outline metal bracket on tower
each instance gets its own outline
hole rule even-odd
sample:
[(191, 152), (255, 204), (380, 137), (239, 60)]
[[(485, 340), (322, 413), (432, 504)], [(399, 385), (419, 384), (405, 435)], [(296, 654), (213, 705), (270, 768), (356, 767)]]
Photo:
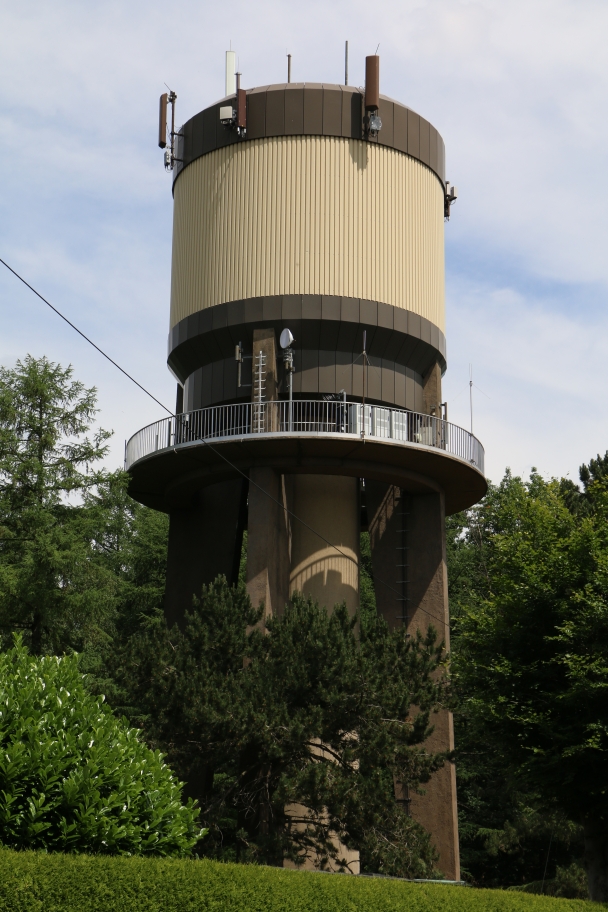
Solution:
[(444, 216), (448, 221), (450, 217), (450, 209), (452, 204), (454, 204), (458, 197), (457, 188), (446, 181), (446, 186), (444, 198)]
[(242, 342), (238, 342), (235, 347), (235, 360), (237, 363), (237, 388), (252, 387), (252, 383), (242, 383), (242, 364), (244, 360), (252, 360), (253, 355), (244, 354), (243, 349)]

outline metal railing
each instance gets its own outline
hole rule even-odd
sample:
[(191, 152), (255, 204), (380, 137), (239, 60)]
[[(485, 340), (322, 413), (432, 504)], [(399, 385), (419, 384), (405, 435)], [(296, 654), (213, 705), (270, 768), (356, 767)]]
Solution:
[(126, 445), (125, 468), (129, 469), (137, 461), (158, 451), (202, 440), (219, 440), (234, 437), (255, 437), (262, 434), (348, 435), (376, 439), (382, 439), (439, 449), (470, 463), (484, 473), (484, 448), (471, 433), (460, 427), (433, 416), (399, 409), (339, 401), (294, 400), (291, 408), (288, 401), (279, 401), (215, 406), (163, 419), (145, 427), (132, 436)]

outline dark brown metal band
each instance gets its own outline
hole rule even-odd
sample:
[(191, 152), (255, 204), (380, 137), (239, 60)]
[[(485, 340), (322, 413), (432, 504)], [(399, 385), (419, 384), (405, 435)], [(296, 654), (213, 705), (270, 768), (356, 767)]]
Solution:
[[(199, 311), (176, 324), (169, 336), (168, 365), (182, 383), (189, 379), (184, 408), (189, 410), (223, 402), (250, 398), (250, 389), (237, 387), (237, 373), (234, 355), (236, 343), (242, 343), (246, 353), (251, 354), (253, 328), (273, 327), (278, 342), (280, 331), (287, 326), (296, 338), (294, 348), (295, 360), (294, 393), (302, 395), (321, 395), (345, 390), (348, 396), (361, 397), (363, 334), (366, 330), (366, 348), (371, 365), (367, 375), (368, 397), (376, 401), (419, 410), (423, 376), (436, 363), (446, 368), (446, 339), (439, 328), (419, 315), (384, 303), (336, 296), (289, 296), (285, 295), (243, 300), (219, 305)], [(243, 384), (250, 381), (246, 360), (242, 378)]]
[(445, 147), (441, 135), (428, 121), (402, 104), (384, 96), (380, 96), (379, 112), (383, 128), (375, 135), (367, 134), (363, 95), (359, 89), (349, 86), (293, 83), (255, 88), (247, 91), (246, 114), (247, 127), (245, 136), (240, 135), (234, 126), (221, 124), (219, 117), (219, 108), (236, 101), (233, 96), (225, 98), (194, 116), (183, 125), (179, 134), (174, 176), (174, 182), (185, 167), (198, 158), (222, 147), (245, 141), (267, 137), (302, 135), (317, 135), (361, 139), (397, 150), (421, 162), (434, 172), (445, 189)]

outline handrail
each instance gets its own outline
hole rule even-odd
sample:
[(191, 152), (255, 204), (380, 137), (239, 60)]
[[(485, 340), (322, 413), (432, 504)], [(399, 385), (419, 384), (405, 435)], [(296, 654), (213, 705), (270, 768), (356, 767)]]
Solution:
[(218, 405), (159, 420), (139, 430), (126, 442), (125, 467), (128, 471), (136, 462), (156, 452), (203, 440), (222, 440), (234, 437), (255, 437), (261, 434), (325, 436), (346, 435), (366, 438), (391, 440), (395, 442), (438, 449), (468, 462), (484, 473), (484, 449), (479, 440), (463, 428), (433, 416), (400, 409), (342, 401), (294, 400), (291, 412), (288, 401)]

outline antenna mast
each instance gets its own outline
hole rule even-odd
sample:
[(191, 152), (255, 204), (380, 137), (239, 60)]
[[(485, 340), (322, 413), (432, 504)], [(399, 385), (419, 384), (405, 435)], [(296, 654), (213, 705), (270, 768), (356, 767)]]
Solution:
[(236, 74), (237, 64), (235, 51), (230, 50), (226, 51), (225, 66), (225, 95), (228, 96), (234, 95), (236, 90)]
[[(169, 90), (169, 92), (160, 95), (159, 123), (159, 133), (158, 144), (160, 148), (164, 149), (164, 159), (165, 169), (169, 171), (173, 169), (174, 163), (177, 159), (175, 155), (175, 138), (178, 134), (175, 131), (175, 104), (177, 97), (175, 91)], [(171, 126), (169, 134), (169, 143), (167, 143), (167, 111), (169, 104), (171, 107)]]
[(473, 403), (472, 392), (473, 388), (472, 371), (472, 364), (469, 365), (470, 378), (469, 382), (470, 400), (470, 421), (471, 435), (473, 435)]
[(363, 372), (363, 385), (362, 408), (362, 429), (361, 436), (365, 437), (365, 402), (366, 380), (366, 363), (367, 359), (366, 348), (366, 329), (363, 332), (363, 366), (362, 364)]

